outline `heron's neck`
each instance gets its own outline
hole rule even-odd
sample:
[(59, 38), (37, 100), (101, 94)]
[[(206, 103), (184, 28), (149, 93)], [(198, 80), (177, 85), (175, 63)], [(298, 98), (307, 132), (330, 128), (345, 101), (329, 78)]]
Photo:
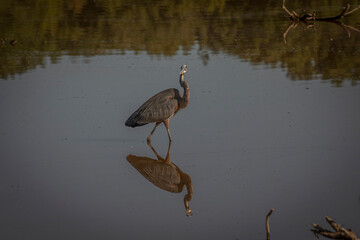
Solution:
[(189, 87), (188, 83), (184, 80), (184, 74), (181, 74), (180, 77), (180, 85), (183, 87), (184, 91), (183, 96), (180, 103), (180, 107), (182, 108), (186, 107), (189, 101)]

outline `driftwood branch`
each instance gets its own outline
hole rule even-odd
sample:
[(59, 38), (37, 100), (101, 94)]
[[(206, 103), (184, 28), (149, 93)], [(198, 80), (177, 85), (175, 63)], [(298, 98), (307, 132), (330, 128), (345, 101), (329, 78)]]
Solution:
[(327, 216), (326, 215), (326, 219), (329, 224), (333, 229), (334, 230), (333, 232), (328, 230), (321, 227), (317, 224), (313, 223), (313, 228), (315, 228), (310, 230), (315, 234), (315, 235), (318, 239), (319, 235), (321, 235), (328, 238), (333, 239), (353, 240), (360, 240), (356, 235), (351, 229), (346, 229), (339, 224), (337, 224), (334, 220)]
[(315, 11), (311, 13), (307, 13), (301, 16), (294, 11), (295, 10), (291, 11), (286, 7), (285, 2), (285, 0), (283, 0), (282, 8), (284, 9), (284, 10), (289, 16), (292, 21), (301, 21), (305, 22), (310, 21), (337, 21), (348, 15), (349, 15), (360, 9), (360, 6), (357, 7), (349, 11), (350, 7), (350, 5), (348, 4), (344, 7), (342, 11), (339, 15), (331, 17), (326, 17), (320, 18), (316, 17), (316, 13)]
[(272, 213), (273, 213), (274, 209), (272, 208), (269, 212), (266, 217), (266, 226), (267, 240), (270, 240), (270, 231), (269, 218)]
[(299, 16), (295, 16), (295, 13), (297, 15), (293, 10), (293, 13), (288, 10), (285, 5), (285, 0), (283, 0), (283, 4), (282, 7), (287, 14), (288, 14), (293, 21), (295, 19)]
[(360, 6), (357, 7), (352, 10), (345, 13), (344, 16), (351, 14), (356, 11), (360, 9)]
[(0, 47), (3, 47), (6, 42), (7, 44), (7, 41), (10, 45), (15, 46), (15, 44), (18, 42), (13, 38), (8, 38), (4, 37), (6, 38), (0, 38)]

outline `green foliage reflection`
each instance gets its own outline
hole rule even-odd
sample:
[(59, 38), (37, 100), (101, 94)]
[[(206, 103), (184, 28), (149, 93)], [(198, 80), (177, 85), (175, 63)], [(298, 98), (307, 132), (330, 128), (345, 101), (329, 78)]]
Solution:
[[(0, 77), (6, 79), (15, 74), (20, 74), (30, 69), (43, 65), (47, 55), (55, 63), (62, 54), (89, 56), (108, 53), (114, 50), (124, 52), (128, 50), (137, 52), (144, 51), (151, 55), (172, 56), (181, 48), (188, 52), (197, 43), (199, 48), (198, 52), (205, 65), (209, 60), (208, 50), (214, 53), (221, 52), (236, 56), (255, 65), (264, 64), (270, 67), (280, 66), (287, 70), (289, 77), (294, 80), (308, 80), (316, 78), (334, 81), (339, 87), (344, 80), (350, 80), (354, 84), (360, 79), (360, 33), (350, 30), (351, 36), (339, 25), (332, 23), (317, 23), (315, 27), (300, 26), (288, 32), (285, 44), (283, 35), (290, 23), (282, 9), (280, 0), (272, 1), (259, 0), (247, 1), (203, 0), (192, 1), (188, 0), (131, 1), (111, 0), (18, 0), (18, 1), (0, 1), (0, 15), (1, 25), (0, 36), (3, 40), (0, 49)], [(296, 10), (304, 8), (312, 10), (317, 9), (328, 15), (337, 14), (345, 4), (341, 1), (320, 0), (315, 2), (294, 0), (288, 7)], [(360, 12), (345, 18), (345, 23), (359, 29)], [(8, 43), (14, 38), (17, 42), (14, 46)]]

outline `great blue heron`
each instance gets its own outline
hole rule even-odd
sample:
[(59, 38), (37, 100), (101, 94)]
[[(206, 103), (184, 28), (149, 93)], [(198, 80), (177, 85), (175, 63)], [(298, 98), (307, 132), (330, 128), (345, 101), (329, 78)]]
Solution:
[(162, 91), (155, 95), (149, 99), (143, 104), (129, 117), (125, 123), (125, 125), (133, 128), (136, 127), (145, 125), (149, 123), (155, 122), (156, 123), (153, 129), (150, 134), (147, 138), (147, 142), (150, 143), (151, 137), (159, 124), (164, 123), (168, 134), (169, 141), (172, 141), (169, 129), (169, 119), (175, 115), (180, 109), (184, 108), (188, 105), (189, 99), (189, 87), (188, 83), (184, 80), (184, 76), (187, 71), (187, 66), (182, 64), (180, 74), (180, 84), (184, 90), (183, 96), (177, 89), (172, 88)]

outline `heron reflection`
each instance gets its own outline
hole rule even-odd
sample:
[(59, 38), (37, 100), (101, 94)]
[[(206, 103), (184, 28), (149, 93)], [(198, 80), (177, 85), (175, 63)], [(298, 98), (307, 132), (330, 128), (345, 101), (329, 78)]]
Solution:
[(183, 190), (186, 185), (187, 193), (184, 197), (184, 203), (186, 210), (186, 216), (192, 216), (192, 211), (189, 205), (193, 195), (193, 191), (192, 182), (190, 176), (180, 170), (179, 167), (170, 161), (170, 156), (171, 142), (169, 142), (168, 151), (165, 159), (160, 156), (156, 151), (151, 144), (148, 144), (156, 156), (158, 158), (156, 159), (141, 156), (129, 155), (127, 157), (128, 162), (142, 175), (149, 181), (158, 187), (169, 192), (175, 193), (179, 193), (183, 191)]

